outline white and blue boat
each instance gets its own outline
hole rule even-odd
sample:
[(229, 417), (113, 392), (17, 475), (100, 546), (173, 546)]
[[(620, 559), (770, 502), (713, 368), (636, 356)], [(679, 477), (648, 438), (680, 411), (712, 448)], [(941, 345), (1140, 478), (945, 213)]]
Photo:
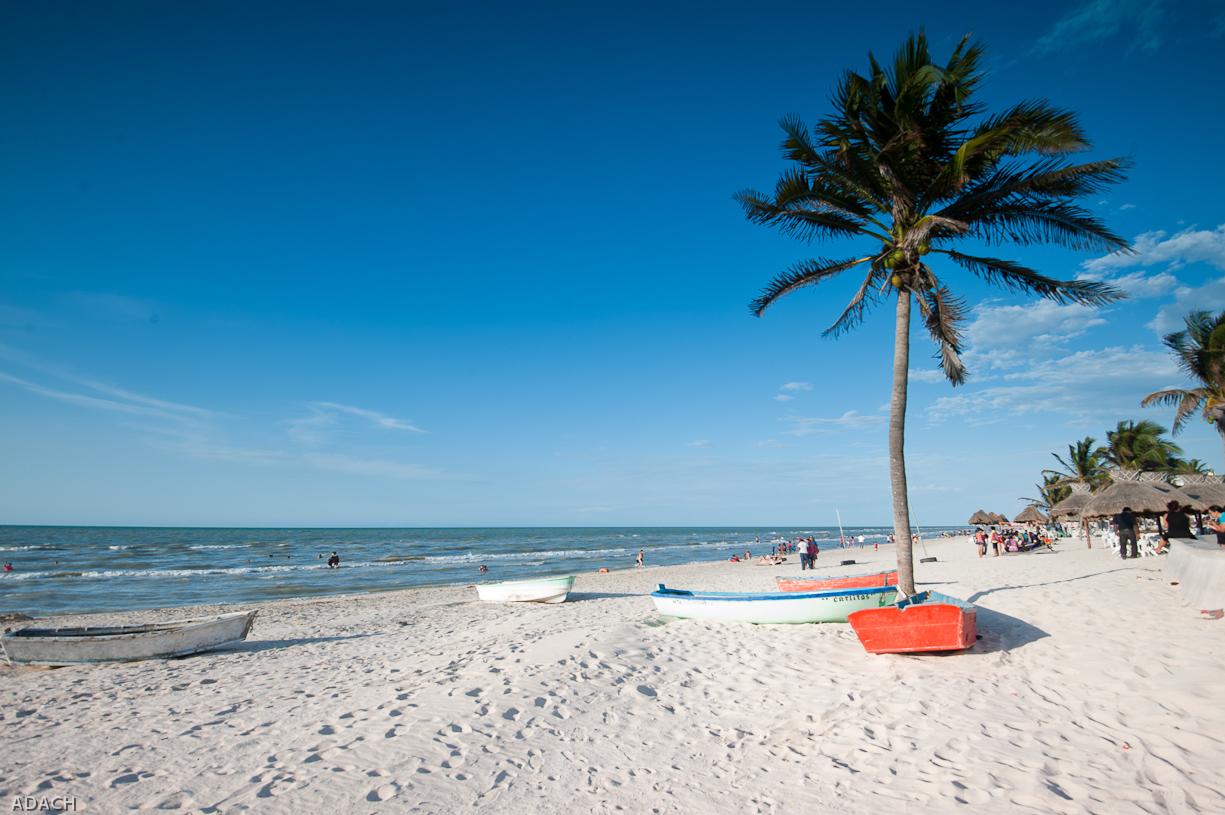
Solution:
[(846, 622), (850, 613), (864, 609), (888, 606), (895, 602), (897, 591), (895, 585), (816, 592), (783, 592), (761, 593), (727, 592), (698, 592), (667, 588), (663, 583), (651, 596), (657, 610), (662, 615), (693, 619), (761, 624), (784, 624)]

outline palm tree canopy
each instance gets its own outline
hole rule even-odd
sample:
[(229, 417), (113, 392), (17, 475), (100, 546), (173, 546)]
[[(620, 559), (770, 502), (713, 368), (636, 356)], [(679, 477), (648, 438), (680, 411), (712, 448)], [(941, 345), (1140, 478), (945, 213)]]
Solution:
[(1098, 451), (1102, 459), (1108, 464), (1123, 470), (1164, 472), (1178, 466), (1182, 451), (1180, 447), (1164, 437), (1167, 429), (1153, 421), (1119, 421), (1115, 430), (1107, 431), (1107, 444)]
[(1049, 478), (1055, 483), (1066, 486), (1078, 481), (1096, 487), (1106, 480), (1106, 469), (1103, 462), (1103, 451), (1096, 446), (1096, 440), (1092, 437), (1086, 437), (1068, 446), (1067, 458), (1055, 453), (1051, 454), (1063, 469), (1059, 470), (1043, 470), (1044, 481)]
[(1064, 482), (1064, 478), (1057, 473), (1045, 470), (1042, 474), (1043, 483), (1034, 485), (1039, 497), (1035, 498), (1024, 497), (1021, 499), (1049, 514), (1050, 508), (1066, 498), (1071, 494), (1071, 488)]
[(782, 153), (792, 163), (769, 194), (748, 190), (736, 194), (749, 220), (806, 240), (867, 238), (869, 245), (852, 257), (806, 259), (777, 276), (750, 306), (758, 316), (781, 297), (857, 267), (866, 267), (856, 293), (826, 333), (836, 335), (855, 326), (872, 306), (894, 295), (913, 295), (938, 352), (944, 374), (954, 385), (963, 382), (967, 372), (961, 360), (965, 307), (926, 261), (935, 254), (984, 281), (1010, 290), (1036, 294), (1061, 303), (1104, 304), (1123, 296), (1102, 282), (1055, 279), (1012, 260), (966, 254), (953, 248), (959, 239), (1018, 244), (1054, 243), (1075, 249), (1126, 250), (1126, 242), (1075, 200), (1123, 179), (1123, 159), (1074, 162), (1067, 157), (1091, 146), (1074, 115), (1041, 100), (1025, 101), (989, 116), (974, 96), (982, 77), (982, 46), (964, 37), (943, 65), (934, 62), (923, 33), (910, 37), (885, 66), (870, 55), (867, 73), (846, 72), (833, 94), (833, 112), (809, 128), (795, 115), (782, 119)]
[(1191, 417), (1198, 411), (1206, 422), (1213, 424), (1220, 434), (1225, 435), (1225, 311), (1215, 317), (1206, 311), (1195, 311), (1184, 317), (1185, 329), (1165, 336), (1164, 343), (1174, 355), (1184, 373), (1198, 385), (1185, 389), (1174, 388), (1158, 391), (1148, 395), (1141, 402), (1141, 406), (1166, 405), (1176, 408), (1172, 429), (1175, 434), (1179, 433)]

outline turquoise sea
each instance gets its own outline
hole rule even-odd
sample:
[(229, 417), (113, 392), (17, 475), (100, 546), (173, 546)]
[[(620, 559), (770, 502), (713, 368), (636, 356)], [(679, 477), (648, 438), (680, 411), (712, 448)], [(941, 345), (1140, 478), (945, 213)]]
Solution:
[[(727, 559), (733, 552), (761, 554), (777, 539), (816, 536), (824, 551), (837, 546), (838, 528), (530, 528), (344, 529), (43, 527), (1, 526), (0, 561), (12, 562), (14, 571), (0, 574), (0, 611), (38, 615), (278, 599), (440, 585), (631, 567), (638, 549), (644, 550), (646, 565), (667, 565)], [(885, 542), (889, 527), (845, 527), (847, 536), (864, 536), (866, 546)], [(328, 569), (325, 561), (334, 550), (341, 557), (341, 568)], [(925, 537), (953, 530), (952, 526), (923, 528)], [(488, 566), (488, 574), (477, 574), (480, 564)]]

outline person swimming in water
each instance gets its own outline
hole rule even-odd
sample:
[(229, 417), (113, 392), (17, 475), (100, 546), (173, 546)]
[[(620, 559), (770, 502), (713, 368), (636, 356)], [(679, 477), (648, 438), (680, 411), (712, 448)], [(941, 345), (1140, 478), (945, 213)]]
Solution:
[(11, 563), (6, 561), (3, 565), (3, 572), (13, 572), (14, 568)]
[(327, 566), (330, 568), (338, 568), (340, 565), (340, 559), (337, 552), (333, 551), (327, 562)]

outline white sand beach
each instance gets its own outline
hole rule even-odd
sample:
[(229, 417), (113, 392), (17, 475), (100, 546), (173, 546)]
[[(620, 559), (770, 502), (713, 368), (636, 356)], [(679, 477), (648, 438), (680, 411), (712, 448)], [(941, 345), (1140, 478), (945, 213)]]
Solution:
[[(1225, 707), (1220, 687), (1225, 621), (1202, 620), (1163, 575), (1159, 558), (1126, 561), (1066, 538), (1056, 552), (977, 559), (972, 545), (961, 539), (926, 544), (939, 561), (917, 566), (919, 583), (978, 603), (981, 640), (970, 652), (948, 656), (866, 655), (848, 625), (748, 626), (661, 619), (646, 594), (657, 584), (730, 590), (767, 590), (776, 574), (799, 573), (795, 561), (781, 567), (720, 563), (582, 575), (565, 605), (482, 605), (471, 588), (445, 588), (266, 604), (249, 641), (235, 650), (171, 661), (55, 669), (0, 669), (0, 802), (19, 795), (76, 797), (81, 812), (158, 809), (197, 812), (467, 812), (544, 813), (956, 811), (1070, 813), (1225, 813)], [(818, 568), (832, 573), (888, 564), (893, 552), (855, 552), (859, 566), (836, 568), (841, 552), (823, 552)]]

